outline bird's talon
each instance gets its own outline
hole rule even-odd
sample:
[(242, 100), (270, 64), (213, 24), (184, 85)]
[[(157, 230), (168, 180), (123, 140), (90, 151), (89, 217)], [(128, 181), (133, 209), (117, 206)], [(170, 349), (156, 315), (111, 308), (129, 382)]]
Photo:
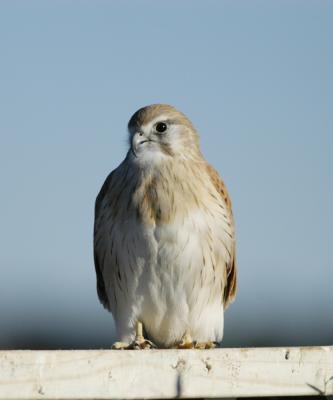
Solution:
[(209, 341), (211, 342), (199, 342), (195, 344), (195, 349), (213, 349), (219, 346), (217, 342)]
[(144, 350), (157, 348), (155, 344), (152, 342), (144, 338), (140, 340), (135, 339), (137, 340), (133, 341), (129, 347), (134, 350)]
[(185, 334), (182, 338), (181, 341), (177, 344), (176, 348), (181, 349), (191, 349), (195, 348), (196, 342), (195, 340), (194, 342), (189, 334)]
[(128, 343), (124, 342), (116, 342), (112, 345), (111, 349), (116, 350), (126, 350), (128, 349), (130, 345)]

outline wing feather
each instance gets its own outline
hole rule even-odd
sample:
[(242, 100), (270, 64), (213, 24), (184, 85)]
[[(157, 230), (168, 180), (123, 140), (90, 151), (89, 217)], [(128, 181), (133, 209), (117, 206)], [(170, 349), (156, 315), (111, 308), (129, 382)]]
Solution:
[(109, 190), (112, 178), (112, 172), (106, 179), (96, 199), (95, 206), (94, 236), (94, 259), (96, 275), (97, 283), (97, 291), (99, 299), (105, 308), (110, 309), (109, 301), (107, 295), (105, 281), (103, 275), (103, 255), (99, 253), (97, 245), (100, 239), (101, 241), (101, 228), (103, 216), (103, 207), (105, 203), (106, 197)]
[[(237, 278), (236, 255), (236, 251), (235, 240), (234, 240), (232, 249), (231, 254), (231, 259), (230, 263), (226, 265), (226, 282), (224, 290), (224, 304), (226, 308), (234, 299), (236, 295), (237, 285)], [(234, 221), (231, 202), (228, 192), (224, 183), (220, 177), (217, 171), (211, 166), (207, 163), (207, 171), (212, 183), (217, 191), (221, 196), (225, 202), (232, 226), (234, 231)]]

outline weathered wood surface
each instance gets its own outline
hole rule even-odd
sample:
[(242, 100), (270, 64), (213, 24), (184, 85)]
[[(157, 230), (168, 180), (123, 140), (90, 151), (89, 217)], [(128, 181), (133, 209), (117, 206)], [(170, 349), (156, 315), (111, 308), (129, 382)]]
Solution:
[(160, 398), (246, 397), (257, 396), (333, 395), (333, 346), (329, 347), (270, 348), (217, 349), (213, 350), (158, 350), (126, 351), (104, 350), (42, 351), (0, 351), (0, 399), (121, 399)]

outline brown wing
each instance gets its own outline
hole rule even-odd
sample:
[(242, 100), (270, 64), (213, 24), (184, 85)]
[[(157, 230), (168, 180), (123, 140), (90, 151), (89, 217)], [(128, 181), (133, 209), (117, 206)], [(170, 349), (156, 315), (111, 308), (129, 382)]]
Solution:
[(97, 283), (97, 291), (99, 299), (105, 308), (109, 309), (109, 303), (108, 298), (105, 287), (105, 283), (102, 271), (103, 260), (101, 260), (97, 250), (97, 243), (99, 239), (100, 222), (102, 218), (102, 207), (104, 203), (104, 199), (108, 191), (110, 183), (111, 183), (112, 173), (107, 177), (96, 199), (95, 206), (94, 236), (94, 260), (96, 273)]
[[(230, 263), (226, 265), (226, 284), (224, 290), (224, 304), (226, 308), (234, 299), (236, 295), (237, 283), (236, 253), (235, 239), (231, 253), (231, 259)], [(207, 171), (210, 178), (212, 182), (216, 189), (223, 199), (227, 207), (227, 210), (229, 213), (231, 224), (234, 225), (233, 215), (232, 210), (231, 201), (225, 185), (218, 173), (213, 167), (207, 164)]]

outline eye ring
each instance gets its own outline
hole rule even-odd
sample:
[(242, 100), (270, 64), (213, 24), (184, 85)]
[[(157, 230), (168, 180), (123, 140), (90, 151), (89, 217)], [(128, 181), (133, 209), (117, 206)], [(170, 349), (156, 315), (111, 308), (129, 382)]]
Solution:
[(158, 122), (155, 127), (156, 132), (160, 133), (164, 133), (167, 129), (167, 124), (163, 122)]

